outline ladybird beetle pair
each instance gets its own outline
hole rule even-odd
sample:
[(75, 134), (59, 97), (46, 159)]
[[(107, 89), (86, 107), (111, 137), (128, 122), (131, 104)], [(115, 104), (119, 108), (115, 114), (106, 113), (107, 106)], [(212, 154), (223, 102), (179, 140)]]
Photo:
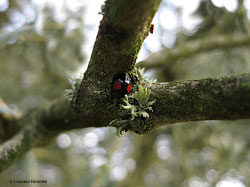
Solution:
[(113, 80), (112, 82), (111, 89), (112, 98), (113, 96), (121, 98), (122, 97), (126, 94), (128, 94), (131, 90), (131, 81), (129, 76), (127, 76), (129, 75), (125, 73), (121, 73), (117, 75), (116, 75)]

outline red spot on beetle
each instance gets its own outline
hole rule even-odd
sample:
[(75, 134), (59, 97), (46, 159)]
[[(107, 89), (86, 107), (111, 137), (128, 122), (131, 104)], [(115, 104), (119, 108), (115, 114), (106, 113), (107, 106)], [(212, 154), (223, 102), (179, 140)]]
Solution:
[(120, 82), (116, 81), (114, 81), (113, 85), (113, 89), (116, 90), (120, 90), (122, 86)]
[(129, 84), (127, 87), (127, 93), (129, 93), (131, 89), (131, 85)]
[(124, 97), (124, 95), (129, 93), (131, 91), (132, 87), (131, 80), (128, 74), (126, 73), (120, 73), (114, 77), (112, 81), (111, 88), (111, 94), (112, 98), (119, 98)]
[(154, 31), (154, 24), (151, 24), (150, 31), (149, 31), (152, 35)]

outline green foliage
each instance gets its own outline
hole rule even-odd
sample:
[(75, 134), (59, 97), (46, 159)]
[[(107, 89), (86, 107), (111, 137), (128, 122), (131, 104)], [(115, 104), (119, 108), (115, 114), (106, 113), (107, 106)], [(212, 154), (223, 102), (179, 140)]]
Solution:
[(149, 112), (153, 112), (152, 106), (155, 102), (155, 100), (151, 101), (149, 101), (150, 93), (152, 92), (147, 88), (143, 88), (140, 84), (138, 87), (138, 91), (131, 95), (130, 96), (126, 95), (125, 96), (122, 100), (124, 104), (121, 104), (122, 115), (120, 119), (116, 119), (110, 122), (109, 126), (115, 126), (117, 129), (115, 134), (118, 135), (122, 134), (123, 131), (132, 130), (137, 132), (144, 133), (149, 132), (148, 127), (149, 126), (146, 122), (147, 118), (149, 118)]
[[(73, 143), (67, 148), (61, 148), (54, 142), (51, 146), (38, 148), (32, 151), (35, 155), (37, 168), (33, 168), (31, 163), (26, 164), (21, 160), (1, 174), (0, 186), (12, 186), (9, 182), (10, 176), (32, 179), (47, 179), (52, 178), (54, 182), (45, 185), (49, 187), (56, 186), (131, 186), (135, 187), (142, 186), (155, 186), (159, 187), (172, 186), (193, 186), (197, 183), (201, 186), (218, 186), (219, 181), (227, 179), (234, 181), (241, 181), (243, 186), (250, 186), (250, 162), (249, 151), (250, 147), (249, 120), (235, 121), (209, 121), (170, 125), (165, 127), (161, 127), (149, 136), (138, 136), (132, 133), (127, 133), (120, 138), (114, 137), (111, 128), (86, 129), (67, 132)], [(82, 40), (81, 28), (66, 31), (68, 22), (59, 23), (54, 19), (52, 10), (43, 12), (50, 15), (45, 16), (48, 21), (38, 33), (31, 26), (31, 30), (18, 29), (8, 34), (1, 35), (0, 40), (0, 96), (8, 103), (14, 103), (24, 110), (38, 105), (49, 103), (52, 99), (60, 97), (65, 89), (70, 87), (67, 79), (69, 71), (74, 72), (82, 60), (82, 56), (80, 52)], [(196, 79), (222, 76), (250, 71), (249, 58), (249, 48), (235, 48), (210, 51), (197, 55), (185, 60), (180, 60), (169, 63), (167, 68), (158, 67), (154, 69), (157, 79), (163, 81), (190, 79)], [(197, 10), (202, 21), (198, 27), (187, 34), (185, 29), (180, 29), (176, 35), (176, 44), (181, 45), (188, 40), (205, 38), (211, 34), (222, 33), (243, 33), (242, 19), (233, 12), (228, 12), (225, 8), (212, 6), (211, 1), (203, 0)], [(125, 97), (121, 109), (121, 117), (112, 121), (109, 125), (117, 127), (116, 133), (117, 137), (124, 131), (141, 128), (141, 132), (148, 127), (147, 121), (150, 114), (150, 94), (143, 89), (146, 94), (139, 94), (139, 87), (136, 93)], [(10, 24), (10, 12), (15, 12), (21, 10), (23, 5), (29, 4), (14, 0), (9, 2), (9, 9), (1, 13), (0, 26), (3, 34), (2, 26)], [(112, 181), (110, 175), (117, 166), (124, 169), (128, 177), (121, 181)], [(98, 144), (92, 148), (85, 146), (85, 135), (89, 132), (98, 136), (99, 140)], [(125, 163), (127, 159), (135, 161), (136, 167), (132, 170), (127, 170)], [(64, 92), (71, 99), (76, 86), (73, 78), (72, 88)], [(93, 162), (106, 160), (102, 166), (93, 167)], [(118, 163), (113, 162), (112, 156), (120, 155)], [(170, 31), (158, 30), (163, 36)], [(103, 155), (98, 152), (99, 148), (106, 151)], [(28, 184), (20, 184), (17, 186), (26, 187)], [(165, 2), (173, 11), (174, 7)], [(30, 175), (38, 171), (38, 176)], [(102, 185), (95, 183), (101, 181)], [(78, 17), (78, 13), (72, 15)]]
[(137, 68), (138, 71), (141, 76), (144, 74), (145, 70), (145, 68), (142, 68), (141, 67)]
[(108, 124), (111, 126), (115, 126), (116, 128), (116, 130), (115, 135), (118, 136), (122, 135), (122, 131), (124, 131), (125, 126), (126, 128), (126, 122), (127, 124), (128, 120), (124, 120), (117, 119), (113, 120)]
[(152, 111), (152, 107), (151, 107), (155, 102), (155, 100), (150, 102), (149, 101), (149, 97), (151, 93), (151, 92), (152, 91), (147, 88), (144, 89), (140, 84), (138, 87), (138, 92), (135, 92), (134, 97), (137, 101), (138, 102), (141, 109), (144, 110)]
[[(131, 120), (134, 120), (136, 116), (137, 117), (149, 118), (149, 113), (147, 112), (153, 112), (152, 106), (155, 102), (155, 100), (149, 102), (149, 97), (151, 92), (149, 89), (145, 88), (145, 90), (140, 84), (138, 87), (138, 91), (129, 97), (126, 94), (123, 100), (124, 104), (125, 105), (121, 105), (122, 108), (130, 112)], [(136, 102), (132, 102), (130, 101), (136, 100)]]
[[(131, 116), (131, 120), (134, 120), (136, 116), (137, 117), (149, 118), (149, 113), (147, 112), (153, 112), (152, 106), (155, 102), (155, 100), (149, 102), (149, 97), (151, 92), (149, 89), (145, 88), (145, 90), (140, 84), (138, 87), (138, 91), (129, 97), (126, 94), (123, 100), (123, 101), (125, 105), (121, 105), (122, 108), (129, 111)], [(130, 103), (130, 101), (131, 100), (134, 100), (134, 98), (137, 102)], [(130, 100), (128, 99), (130, 98)]]
[(123, 101), (125, 104), (126, 105), (121, 105), (122, 108), (129, 111), (131, 116), (131, 119), (134, 120), (134, 118), (138, 116), (137, 112), (138, 108), (138, 106), (134, 105), (129, 102), (129, 99), (127, 95), (125, 95), (125, 99), (124, 97)]
[(143, 68), (139, 67), (138, 69), (137, 67), (138, 72), (141, 77), (143, 77), (144, 80), (149, 82), (153, 82), (153, 83), (157, 82), (157, 79), (156, 79), (151, 76), (144, 76), (145, 68)]
[(101, 6), (101, 10), (98, 14), (104, 15), (105, 10), (106, 6), (106, 1), (104, 1), (104, 2)]

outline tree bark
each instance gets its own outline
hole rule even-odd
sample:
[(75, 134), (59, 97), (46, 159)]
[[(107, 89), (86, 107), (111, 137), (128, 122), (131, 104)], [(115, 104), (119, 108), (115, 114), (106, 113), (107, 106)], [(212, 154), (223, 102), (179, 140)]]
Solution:
[(235, 76), (227, 77), (175, 82), (158, 83), (144, 82), (134, 67), (136, 58), (143, 41), (148, 33), (152, 19), (161, 1), (159, 0), (107, 0), (103, 19), (101, 22), (88, 68), (73, 100), (70, 102), (65, 98), (60, 99), (47, 109), (37, 109), (24, 115), (18, 122), (18, 127), (22, 127), (18, 134), (0, 146), (0, 172), (26, 152), (34, 147), (48, 144), (50, 140), (62, 131), (79, 128), (108, 126), (112, 120), (120, 119), (121, 116), (131, 118), (128, 116), (124, 116), (120, 108), (119, 103), (114, 102), (111, 97), (111, 83), (114, 76), (119, 73), (124, 72), (130, 73), (132, 80), (132, 87), (131, 96), (137, 89), (138, 85), (151, 89), (150, 101), (157, 100), (152, 106), (154, 112), (149, 112), (149, 116), (146, 120), (142, 118), (128, 119), (128, 123), (116, 126), (122, 130), (131, 130), (138, 133), (145, 133), (159, 126), (179, 122), (205, 120), (230, 120), (250, 118), (250, 74), (244, 74)]
[(250, 74), (240, 74), (242, 75), (218, 78), (210, 78), (198, 80), (182, 81), (163, 83), (155, 83), (150, 86), (152, 92), (151, 97), (157, 101), (153, 106), (154, 111), (152, 115), (152, 120), (156, 126), (164, 125), (179, 122), (206, 120), (230, 120), (250, 118)]

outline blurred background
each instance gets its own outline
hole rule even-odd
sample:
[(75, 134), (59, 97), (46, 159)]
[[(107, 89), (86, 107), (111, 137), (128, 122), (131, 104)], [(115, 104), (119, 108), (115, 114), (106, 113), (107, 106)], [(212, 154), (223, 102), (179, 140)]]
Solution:
[[(147, 135), (142, 136), (128, 132), (117, 138), (114, 128), (93, 128), (68, 131), (60, 134), (49, 146), (33, 149), (0, 175), (0, 186), (8, 187), (13, 186), (9, 183), (9, 179), (32, 179), (47, 180), (48, 184), (32, 184), (33, 187), (45, 186), (50, 187), (139, 187), (181, 187), (245, 187), (250, 186), (250, 120), (239, 120), (235, 121), (212, 121), (194, 122), (164, 126)], [(95, 38), (102, 15), (98, 14), (101, 10), (102, 0), (59, 0), (55, 1), (43, 0), (0, 0), (0, 96), (12, 109), (24, 112), (35, 107), (47, 106), (55, 99), (62, 96), (71, 85), (71, 78), (76, 77), (85, 71), (94, 44)], [(153, 21), (155, 28), (155, 32), (147, 37), (139, 54), (138, 62), (145, 60), (152, 54), (160, 50), (179, 47), (188, 42), (196, 41), (218, 35), (249, 35), (250, 0), (195, 0), (191, 1), (171, 0), (163, 0), (160, 8)], [(191, 55), (187, 58), (182, 58), (145, 70), (145, 75), (160, 81), (169, 81), (222, 76), (246, 72), (250, 70), (249, 47), (238, 46), (230, 48), (222, 48)], [(12, 184), (16, 186), (26, 187), (30, 184)]]

